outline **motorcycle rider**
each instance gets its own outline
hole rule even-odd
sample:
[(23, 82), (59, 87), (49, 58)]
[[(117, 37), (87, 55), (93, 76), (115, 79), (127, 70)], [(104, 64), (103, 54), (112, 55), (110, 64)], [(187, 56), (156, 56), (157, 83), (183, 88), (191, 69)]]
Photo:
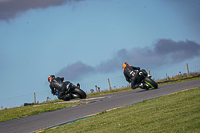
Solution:
[[(69, 100), (71, 99), (71, 94), (65, 94), (65, 92), (66, 90), (67, 92), (66, 87), (70, 82), (68, 81), (63, 82), (64, 78), (65, 77), (59, 78), (61, 77), (56, 77), (56, 79), (54, 75), (50, 75), (48, 78), (48, 82), (51, 84), (49, 85), (51, 89), (51, 93), (54, 95), (55, 95), (57, 91), (58, 93), (58, 99)], [(74, 85), (72, 83), (71, 83), (72, 85), (73, 87)]]
[(124, 62), (126, 63), (123, 63), (123, 71), (124, 69), (123, 73), (125, 77), (127, 82), (131, 83), (131, 88), (134, 89), (135, 89), (140, 86), (142, 88), (144, 88), (143, 84), (141, 83), (142, 84), (136, 83), (136, 81), (138, 77), (139, 71), (135, 71), (138, 70), (140, 70), (140, 67), (138, 67), (130, 66), (128, 62)]

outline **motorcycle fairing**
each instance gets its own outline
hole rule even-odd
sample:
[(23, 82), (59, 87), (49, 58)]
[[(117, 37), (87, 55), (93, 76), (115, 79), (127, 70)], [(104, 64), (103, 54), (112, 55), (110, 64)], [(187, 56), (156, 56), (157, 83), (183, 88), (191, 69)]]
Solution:
[(69, 90), (72, 88), (72, 84), (70, 83), (69, 82), (66, 86), (66, 89)]

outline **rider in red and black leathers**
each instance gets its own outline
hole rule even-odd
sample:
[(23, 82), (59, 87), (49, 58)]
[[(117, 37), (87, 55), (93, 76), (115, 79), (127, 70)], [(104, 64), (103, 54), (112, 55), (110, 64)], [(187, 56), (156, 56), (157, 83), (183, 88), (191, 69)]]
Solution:
[[(127, 82), (131, 83), (131, 88), (134, 89), (135, 89), (140, 86), (139, 85), (138, 82), (136, 85), (136, 80), (138, 76), (139, 71), (135, 71), (138, 70), (140, 70), (140, 67), (138, 67), (130, 66), (128, 62), (125, 62), (123, 65), (124, 72), (123, 72)], [(134, 77), (132, 73), (134, 72)]]
[(64, 78), (62, 77), (63, 78), (58, 77), (54, 78), (56, 77), (54, 75), (50, 75), (48, 78), (49, 83), (50, 83), (51, 92), (54, 96), (56, 92), (57, 89), (58, 93), (58, 99), (69, 100), (70, 100), (71, 96), (70, 94), (65, 94), (67, 84), (71, 83), (68, 81), (63, 82)]

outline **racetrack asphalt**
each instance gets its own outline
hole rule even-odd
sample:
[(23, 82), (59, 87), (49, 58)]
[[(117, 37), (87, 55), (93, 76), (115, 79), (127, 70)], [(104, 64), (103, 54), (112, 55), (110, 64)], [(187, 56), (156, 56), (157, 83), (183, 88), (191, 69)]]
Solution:
[(19, 133), (36, 132), (40, 130), (55, 126), (64, 124), (73, 121), (93, 115), (99, 113), (103, 111), (110, 110), (120, 107), (125, 106), (136, 103), (141, 101), (150, 99), (166, 95), (184, 90), (193, 88), (198, 87), (200, 87), (200, 79), (196, 80), (195, 80), (177, 83), (164, 85), (158, 87), (158, 89), (151, 89), (147, 91), (140, 89), (116, 93), (89, 98), (82, 100), (82, 102), (86, 102), (88, 104), (84, 104), (72, 107), (59, 110), (39, 114), (16, 119), (3, 122), (0, 122), (0, 132)]

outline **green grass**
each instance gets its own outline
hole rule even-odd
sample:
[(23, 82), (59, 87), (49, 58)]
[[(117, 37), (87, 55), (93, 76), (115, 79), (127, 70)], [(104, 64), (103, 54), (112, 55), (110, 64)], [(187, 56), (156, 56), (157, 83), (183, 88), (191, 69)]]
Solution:
[(103, 91), (95, 93), (87, 94), (87, 97), (91, 97), (103, 95), (110, 94), (114, 93), (127, 91), (132, 90), (131, 87), (127, 87), (125, 88), (113, 89), (111, 90)]
[(193, 80), (200, 79), (200, 72), (196, 73), (191, 73), (190, 75), (184, 74), (182, 76), (182, 74), (174, 76), (170, 78), (170, 77), (160, 80), (157, 81), (157, 83), (161, 85), (174, 83), (188, 81)]
[(136, 104), (121, 108), (108, 112), (105, 111), (97, 115), (81, 120), (52, 129), (45, 130), (44, 133), (63, 133), (67, 132), (74, 133), (95, 133), (120, 132), (127, 133), (132, 132), (139, 133), (137, 132), (152, 133), (150, 132), (157, 133), (163, 132), (170, 133), (177, 132), (179, 133), (186, 132), (190, 133), (195, 132), (200, 132), (200, 88), (196, 88), (166, 96), (144, 101)]
[(80, 103), (59, 103), (59, 104), (56, 102), (60, 102), (63, 100), (56, 100), (54, 101), (39, 104), (31, 105), (27, 106), (19, 107), (8, 109), (0, 110), (0, 122), (9, 120), (32, 115), (39, 114), (45, 112), (47, 112), (57, 110), (64, 108), (71, 107), (76, 105)]

